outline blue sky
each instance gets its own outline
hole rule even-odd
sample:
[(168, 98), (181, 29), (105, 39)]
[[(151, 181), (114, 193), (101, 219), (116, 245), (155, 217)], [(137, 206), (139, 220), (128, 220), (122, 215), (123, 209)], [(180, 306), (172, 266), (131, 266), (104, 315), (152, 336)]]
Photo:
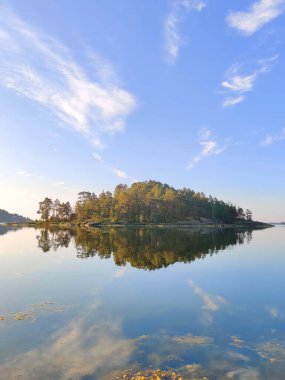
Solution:
[(1, 0), (0, 5), (0, 80), (1, 126), (0, 208), (36, 218), (37, 203), (47, 196), (75, 202), (78, 191), (85, 190), (95, 191), (112, 190), (117, 184), (154, 179), (179, 187), (188, 187), (253, 210), (254, 219), (269, 221), (285, 220), (285, 205), (283, 197), (285, 186), (284, 152), (285, 142), (284, 104), (285, 80), (284, 40), (285, 36), (285, 0), (228, 1), (208, 0), (87, 0), (50, 0), (46, 2), (34, 0)]

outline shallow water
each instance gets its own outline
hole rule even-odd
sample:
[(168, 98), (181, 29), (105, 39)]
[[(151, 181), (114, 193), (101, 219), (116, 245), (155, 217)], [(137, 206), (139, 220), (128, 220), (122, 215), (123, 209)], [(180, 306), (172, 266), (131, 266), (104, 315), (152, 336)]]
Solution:
[(183, 379), (281, 379), (285, 379), (285, 227), (279, 227), (249, 232), (200, 230), (146, 229), (95, 229), (91, 231), (45, 230), (29, 228), (12, 231), (0, 225), (0, 379), (40, 379), (120, 379), (148, 369), (170, 370), (180, 374)]

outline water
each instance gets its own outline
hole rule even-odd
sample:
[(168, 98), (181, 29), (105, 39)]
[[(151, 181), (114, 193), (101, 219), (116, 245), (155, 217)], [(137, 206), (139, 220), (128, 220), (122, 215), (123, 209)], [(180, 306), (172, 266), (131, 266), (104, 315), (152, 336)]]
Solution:
[(95, 229), (91, 231), (45, 230), (29, 228), (12, 231), (0, 225), (0, 379), (44, 380), (49, 379), (121, 379), (149, 369), (157, 369), (174, 371), (187, 379), (285, 379), (285, 251), (285, 228), (279, 227), (249, 232), (219, 231), (190, 231), (166, 229)]

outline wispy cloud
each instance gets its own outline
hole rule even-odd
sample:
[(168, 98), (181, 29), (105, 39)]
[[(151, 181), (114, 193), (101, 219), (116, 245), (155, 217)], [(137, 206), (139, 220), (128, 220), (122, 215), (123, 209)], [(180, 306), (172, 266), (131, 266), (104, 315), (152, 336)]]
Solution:
[(27, 177), (31, 177), (32, 175), (32, 174), (24, 170), (18, 170), (17, 173), (19, 176)]
[(193, 168), (197, 163), (208, 157), (213, 155), (217, 155), (221, 153), (225, 150), (225, 147), (221, 147), (217, 142), (217, 141), (211, 139), (211, 140), (208, 139), (211, 134), (211, 130), (207, 130), (203, 132), (202, 137), (206, 137), (208, 140), (202, 141), (200, 143), (201, 147), (202, 147), (199, 153), (195, 156), (192, 159), (188, 164), (187, 169), (189, 170)]
[(273, 135), (269, 135), (269, 133), (265, 138), (262, 143), (262, 145), (267, 146), (280, 141), (285, 140), (285, 128), (283, 128), (282, 132), (278, 134)]
[(202, 140), (206, 140), (209, 139), (212, 133), (212, 131), (211, 130), (207, 128), (203, 128), (199, 133), (200, 137)]
[(220, 296), (214, 296), (205, 292), (201, 287), (196, 286), (192, 280), (188, 281), (189, 286), (191, 286), (195, 293), (197, 295), (202, 298), (203, 304), (203, 308), (209, 311), (216, 311), (220, 309), (221, 305), (225, 304), (226, 302), (224, 298)]
[(204, 290), (195, 284), (193, 280), (189, 279), (188, 281), (187, 279), (187, 284), (191, 287), (195, 294), (200, 297), (203, 303), (203, 308), (205, 312), (205, 313), (204, 317), (206, 322), (212, 322), (213, 316), (212, 318), (212, 313), (219, 311), (222, 306), (227, 304), (227, 302), (222, 296), (218, 295), (213, 295), (208, 293)]
[(112, 170), (115, 174), (117, 177), (125, 179), (128, 177), (126, 173), (124, 171), (114, 168), (112, 168)]
[(91, 138), (91, 142), (94, 147), (99, 150), (101, 150), (105, 148), (105, 145), (104, 144), (98, 136), (97, 137), (93, 137)]
[(103, 158), (102, 157), (99, 153), (95, 152), (93, 152), (93, 156), (96, 161), (102, 163), (103, 162)]
[(42, 180), (46, 178), (45, 177), (41, 175), (33, 174), (35, 173), (30, 173), (29, 171), (25, 170), (17, 170), (16, 172), (18, 176), (29, 178), (34, 178), (38, 180)]
[(253, 34), (260, 29), (266, 24), (274, 19), (283, 13), (284, 9), (284, 0), (259, 0), (251, 5), (248, 11), (230, 11), (230, 12), (227, 18), (227, 22), (229, 26), (236, 29), (245, 35), (249, 36)]
[(183, 15), (191, 9), (197, 12), (199, 12), (206, 6), (206, 2), (202, 0), (173, 0), (171, 6), (171, 10), (167, 17), (165, 21), (166, 50), (169, 63), (175, 63), (179, 53), (180, 48), (184, 44), (184, 40), (179, 31), (179, 26), (183, 21)]
[(1, 7), (0, 18), (0, 46), (1, 50), (0, 63), (0, 84), (19, 95), (37, 102), (46, 108), (62, 122), (83, 135), (98, 148), (103, 145), (99, 136), (103, 133), (112, 133), (124, 131), (126, 118), (136, 105), (136, 100), (133, 94), (122, 88), (111, 65), (98, 57), (92, 61), (95, 67), (91, 78), (83, 67), (76, 63), (68, 49), (54, 39), (25, 23), (9, 10)]
[(223, 107), (230, 107), (235, 105), (244, 101), (245, 97), (243, 96), (239, 96), (235, 97), (228, 97), (224, 100), (223, 105)]
[(259, 60), (257, 63), (257, 68), (249, 74), (243, 74), (243, 66), (239, 64), (236, 64), (230, 67), (226, 74), (227, 79), (220, 84), (224, 87), (229, 93), (235, 96), (227, 96), (224, 101), (223, 104), (224, 107), (229, 107), (240, 103), (245, 100), (245, 96), (241, 95), (247, 92), (251, 92), (254, 88), (255, 82), (260, 75), (268, 72), (271, 68), (278, 60), (278, 55), (265, 59)]
[(245, 92), (252, 91), (254, 83), (256, 79), (257, 74), (255, 73), (246, 76), (236, 75), (233, 76), (227, 81), (222, 82), (222, 86), (232, 91), (237, 92), (241, 92), (241, 93)]
[(99, 153), (95, 152), (93, 152), (92, 156), (96, 161), (98, 165), (99, 165), (106, 170), (111, 172), (117, 176), (118, 177), (123, 179), (127, 179), (128, 177), (127, 173), (119, 169), (113, 167), (109, 165), (105, 162), (103, 158)]
[(60, 189), (63, 190), (68, 190), (72, 193), (76, 193), (81, 190), (77, 188), (71, 188), (70, 184), (66, 184), (62, 179), (57, 179), (49, 178), (45, 176), (27, 171), (28, 170), (24, 170), (20, 169), (22, 170), (16, 170), (16, 172), (17, 176), (22, 177), (22, 181), (25, 181), (25, 184), (35, 187), (40, 183), (47, 188), (49, 188), (52, 192), (52, 188), (57, 189), (56, 191)]

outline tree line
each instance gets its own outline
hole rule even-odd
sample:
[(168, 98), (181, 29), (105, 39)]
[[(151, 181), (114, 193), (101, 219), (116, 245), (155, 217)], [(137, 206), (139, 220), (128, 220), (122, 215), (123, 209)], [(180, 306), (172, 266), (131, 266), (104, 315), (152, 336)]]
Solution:
[(250, 210), (245, 211), (240, 207), (236, 207), (232, 203), (219, 200), (210, 196), (207, 197), (203, 192), (196, 192), (188, 188), (176, 189), (166, 184), (150, 180), (152, 181), (139, 182), (133, 183), (130, 187), (126, 185), (121, 184), (116, 187), (113, 193), (107, 191), (103, 191), (98, 195), (93, 192), (83, 191), (78, 194), (78, 198), (74, 207), (72, 208), (69, 202), (60, 202), (57, 198), (54, 202), (51, 198), (46, 198), (40, 203), (38, 212), (42, 221), (49, 222), (68, 221), (102, 223), (160, 223), (189, 222), (194, 219), (202, 218), (223, 223), (232, 223), (239, 220), (252, 220), (252, 214)]
[(47, 222), (47, 221), (52, 222), (70, 221), (75, 219), (75, 218), (72, 207), (69, 201), (67, 202), (61, 202), (57, 199), (54, 201), (47, 197), (41, 202), (39, 202), (39, 208), (37, 212), (40, 216), (41, 220)]

